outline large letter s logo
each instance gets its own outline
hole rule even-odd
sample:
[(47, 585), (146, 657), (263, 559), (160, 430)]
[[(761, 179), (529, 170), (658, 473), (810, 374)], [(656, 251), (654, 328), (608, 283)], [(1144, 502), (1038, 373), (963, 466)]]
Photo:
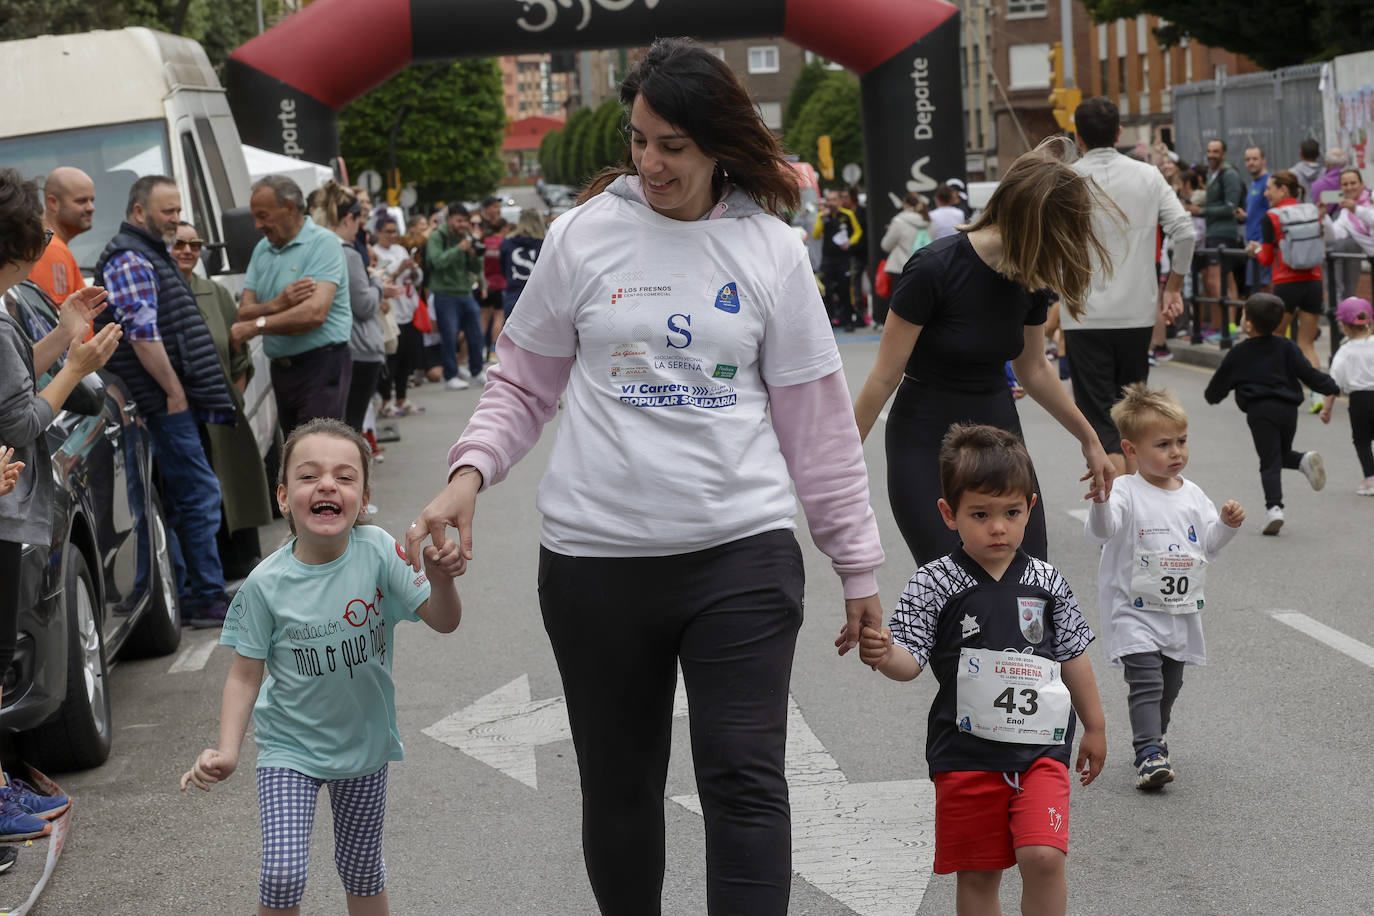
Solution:
[[(691, 315), (675, 314), (668, 317), (667, 324), (669, 333), (666, 337), (666, 347), (684, 349), (690, 346), (692, 336), (690, 332), (676, 323), (674, 319), (681, 319), (686, 326), (690, 327)], [(674, 341), (674, 335), (683, 339), (680, 343)]]

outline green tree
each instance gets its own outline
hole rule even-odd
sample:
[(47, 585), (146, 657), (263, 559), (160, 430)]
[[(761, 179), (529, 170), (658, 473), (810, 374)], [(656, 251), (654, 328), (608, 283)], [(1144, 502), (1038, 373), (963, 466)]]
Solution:
[(591, 125), (593, 114), (592, 109), (580, 108), (573, 112), (568, 118), (563, 129), (560, 154), (560, 167), (562, 183), (576, 186), (581, 184), (588, 174), (588, 168), (583, 158), (584, 152), (583, 135)]
[(617, 97), (610, 97), (602, 102), (596, 111), (597, 132), (600, 144), (598, 152), (596, 169), (618, 164), (622, 162), (627, 144), (626, 135), (626, 121), (624, 110)]
[(1178, 0), (1084, 0), (1084, 6), (1099, 24), (1144, 14), (1155, 14), (1169, 23), (1155, 31), (1161, 43), (1170, 47), (1186, 36), (1206, 45), (1245, 55), (1262, 67), (1271, 69), (1330, 57), (1374, 47), (1374, 5), (1366, 0), (1218, 0), (1204, 5)]
[(825, 77), (798, 114), (792, 130), (784, 136), (785, 148), (820, 169), (816, 139), (823, 135), (831, 136), (832, 156), (837, 173), (848, 162), (863, 164), (863, 133), (860, 86), (858, 80), (849, 72), (827, 71)]
[(555, 129), (547, 132), (540, 145), (538, 155), (541, 171), (547, 183), (558, 184), (563, 183), (560, 164), (562, 129)]
[[(48, 34), (67, 34), (100, 29), (118, 29), (130, 26), (141, 26), (193, 38), (202, 44), (211, 62), (222, 77), (224, 64), (230, 52), (257, 34), (256, 0), (4, 0), (4, 16), (0, 18), (0, 40), (10, 40)], [(282, 10), (280, 0), (263, 0), (264, 18), (269, 25), (280, 16)]]
[(802, 109), (815, 91), (824, 81), (827, 74), (835, 71), (828, 71), (819, 58), (813, 58), (801, 70), (789, 96), (782, 125), (784, 135), (791, 131)]
[(345, 108), (340, 117), (341, 150), (353, 175), (370, 168), (385, 174), (388, 168), (389, 134), (399, 111), (407, 109), (397, 134), (396, 152), (402, 183), (414, 183), (421, 200), (477, 199), (493, 191), (506, 171), (500, 151), (506, 125), (500, 69), (493, 59), (471, 59), (448, 63), (428, 64), (408, 68)]

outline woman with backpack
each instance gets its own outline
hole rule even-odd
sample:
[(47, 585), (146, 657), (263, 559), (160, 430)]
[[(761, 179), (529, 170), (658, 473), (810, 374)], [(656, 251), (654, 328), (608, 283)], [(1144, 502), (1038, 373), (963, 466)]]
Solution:
[[(1313, 368), (1321, 369), (1321, 364), (1314, 345), (1323, 306), (1322, 265), (1325, 254), (1320, 210), (1313, 204), (1299, 201), (1305, 195), (1295, 174), (1289, 170), (1281, 170), (1271, 175), (1264, 194), (1271, 207), (1261, 222), (1262, 242), (1249, 242), (1246, 250), (1263, 265), (1273, 267), (1273, 292), (1285, 303), (1285, 318), (1275, 333), (1283, 337), (1296, 315), (1298, 346)], [(1323, 405), (1322, 397), (1313, 392), (1311, 412), (1319, 412)]]

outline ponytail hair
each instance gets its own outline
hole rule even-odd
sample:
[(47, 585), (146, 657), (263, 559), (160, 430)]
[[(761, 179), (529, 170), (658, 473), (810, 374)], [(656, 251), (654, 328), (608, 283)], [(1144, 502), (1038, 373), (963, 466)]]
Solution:
[(361, 202), (350, 189), (343, 187), (333, 180), (329, 180), (310, 196), (310, 214), (316, 223), (334, 230), (344, 218), (351, 214), (360, 216), (362, 208)]

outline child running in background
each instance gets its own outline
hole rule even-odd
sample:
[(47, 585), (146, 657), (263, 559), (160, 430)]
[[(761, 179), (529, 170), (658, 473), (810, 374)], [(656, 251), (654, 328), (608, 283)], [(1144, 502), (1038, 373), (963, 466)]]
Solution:
[(251, 710), (258, 750), (257, 779), (263, 838), (259, 913), (297, 913), (305, 888), (311, 832), (319, 787), (328, 785), (334, 822), (335, 861), (346, 891), (349, 916), (388, 914), (382, 846), (388, 764), (404, 755), (397, 728), (392, 677), (392, 631), (399, 620), (423, 620), (437, 632), (451, 633), (460, 623), (462, 607), (453, 579), (464, 572), (466, 561), (454, 540), (442, 554), (431, 546), (424, 551), (425, 574), (415, 576), (396, 541), (380, 528), (358, 524), (369, 499), (369, 451), (360, 434), (336, 419), (314, 419), (294, 430), (284, 446), (276, 500), (295, 537), (255, 568), (231, 602), (220, 642), (236, 650), (222, 700), (218, 746), (204, 750), (180, 783), (205, 789), (235, 772)]
[[(1374, 368), (1374, 337), (1371, 333), (1372, 311), (1370, 302), (1357, 297), (1349, 297), (1338, 305), (1337, 316), (1346, 338), (1331, 361), (1330, 375), (1350, 401), (1350, 420), (1354, 445), (1365, 479), (1355, 492), (1362, 496), (1374, 496)], [(1335, 398), (1327, 398), (1321, 413), (1322, 422), (1329, 422)]]
[(1138, 789), (1156, 789), (1175, 779), (1166, 739), (1173, 704), (1181, 688), (1184, 664), (1206, 664), (1201, 618), (1207, 566), (1235, 534), (1246, 515), (1237, 501), (1227, 501), (1219, 512), (1198, 486), (1181, 477), (1189, 459), (1187, 414), (1172, 394), (1139, 383), (1128, 386), (1110, 414), (1120, 431), (1126, 457), (1137, 464), (1137, 472), (1117, 479), (1107, 503), (1093, 503), (1084, 529), (1087, 540), (1103, 546), (1099, 570), (1099, 603), (1110, 664), (1125, 668)]
[(1329, 375), (1313, 367), (1293, 341), (1275, 334), (1284, 316), (1284, 302), (1272, 294), (1256, 293), (1245, 300), (1243, 326), (1247, 338), (1230, 349), (1205, 389), (1204, 396), (1209, 405), (1220, 403), (1233, 388), (1237, 404), (1246, 416), (1258, 457), (1266, 507), (1265, 535), (1277, 535), (1285, 521), (1281, 477), (1282, 469), (1298, 469), (1306, 477), (1313, 490), (1320, 490), (1326, 485), (1323, 458), (1315, 451), (1300, 453), (1293, 449), (1299, 406), (1304, 402), (1302, 384), (1324, 395), (1337, 394), (1340, 388)]
[(954, 425), (944, 437), (939, 457), (943, 498), (937, 504), (947, 525), (958, 532), (963, 546), (915, 571), (887, 628), (862, 630), (860, 659), (893, 680), (910, 681), (930, 666), (939, 683), (928, 722), (926, 755), (936, 794), (936, 874), (957, 873), (957, 913), (964, 915), (1000, 912), (998, 889), (1003, 869), (1019, 865), (1023, 883), (1022, 912), (1064, 914), (1067, 904), (1065, 861), (1068, 846), (1070, 782), (1068, 770), (1077, 713), (1085, 726), (1075, 765), (1085, 786), (1100, 773), (1106, 752), (1105, 721), (1087, 649), (1093, 637), (1067, 582), (1055, 568), (1019, 549), (1035, 496), (1031, 459), (1017, 436), (990, 426)]

